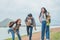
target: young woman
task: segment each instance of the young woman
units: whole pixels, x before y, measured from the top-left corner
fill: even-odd
[[[36,26],[34,18],[33,19],[32,14],[28,14],[28,16],[25,21],[27,28],[27,35],[29,36],[29,40],[32,40],[32,35],[33,25],[36,31]]]
[[[46,36],[47,40],[50,40],[50,27],[51,19],[49,13],[48,14],[46,20]]]
[[[15,29],[14,27],[15,32],[17,35],[19,40],[21,40],[20,33],[19,35],[19,31],[21,24],[21,19],[17,19]]]
[[[46,22],[48,13],[46,9],[43,7],[42,6],[41,11],[39,16],[39,20],[41,24],[42,22],[42,30],[41,35],[41,39],[44,40],[44,36],[46,32],[46,40],[50,40],[50,33],[49,35],[50,31],[49,33],[49,27],[46,26]]]
[[[17,21],[15,22],[10,22],[9,25],[10,30],[9,28],[8,33],[11,32],[12,36],[12,40],[15,40],[15,32],[17,35],[19,40],[21,40],[21,38],[19,33],[19,29],[21,25],[21,19],[17,19]],[[16,26],[14,28],[13,25],[16,24]]]

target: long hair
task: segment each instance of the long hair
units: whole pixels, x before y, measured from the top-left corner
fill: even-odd
[[[17,24],[19,20],[22,21],[20,20],[22,19],[17,19],[15,23]]]
[[[47,11],[45,7],[40,8],[43,9],[44,9],[44,13],[47,13]],[[42,14],[42,11],[41,12]]]
[[[41,10],[40,15],[41,17],[42,9],[44,9],[44,12],[47,17],[47,11],[45,7],[42,7]]]

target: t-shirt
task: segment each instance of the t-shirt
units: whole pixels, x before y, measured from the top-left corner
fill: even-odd
[[[51,19],[50,18],[46,24],[48,27],[50,24]]]
[[[46,13],[41,13],[40,16],[41,21],[46,21],[46,15],[48,15],[48,13],[44,14]]]
[[[46,25],[49,26],[50,24],[51,23],[47,22]]]
[[[30,19],[27,20],[31,25],[32,21],[31,19]]]
[[[42,21],[46,21],[46,15],[42,13],[41,14],[41,18],[40,16],[41,20]]]
[[[19,30],[19,26],[20,28],[21,24],[16,24],[16,27],[15,25],[16,30]]]
[[[30,21],[31,25],[36,26],[36,24],[34,18],[30,19],[27,16],[25,20],[25,23],[28,22],[28,20]],[[29,19],[27,20],[27,19]]]

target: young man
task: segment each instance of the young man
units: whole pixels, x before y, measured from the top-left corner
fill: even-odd
[[[29,35],[29,40],[32,40],[32,33],[33,27],[34,27],[36,31],[36,24],[34,19],[32,15],[33,14],[28,14],[28,15],[25,20],[25,21],[27,28],[27,35]]]

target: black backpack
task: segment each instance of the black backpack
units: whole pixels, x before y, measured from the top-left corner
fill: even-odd
[[[10,22],[9,24],[9,28],[13,27],[14,23],[15,22]]]

